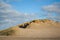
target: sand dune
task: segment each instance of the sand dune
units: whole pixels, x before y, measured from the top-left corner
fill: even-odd
[[[26,37],[39,38],[60,38],[60,22],[56,22],[51,20],[44,19],[46,20],[33,20],[33,21],[22,24],[20,24],[16,26],[14,26],[5,30],[0,31],[0,35],[3,36],[13,36]]]

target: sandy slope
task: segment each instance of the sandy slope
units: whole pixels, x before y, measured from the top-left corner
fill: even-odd
[[[48,20],[43,22],[42,22],[38,20],[34,22],[32,22],[26,27],[28,28],[19,28],[19,25],[18,25],[14,27],[11,28],[16,32],[12,35],[9,36],[14,36],[27,37],[40,38],[60,38],[60,23]]]

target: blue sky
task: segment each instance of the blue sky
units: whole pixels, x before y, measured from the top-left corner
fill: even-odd
[[[8,3],[10,4],[14,7],[13,8],[21,12],[26,13],[24,12],[29,13],[38,13],[42,11],[42,9],[41,11],[42,6],[52,4],[56,2],[59,2],[60,0],[19,0],[21,1],[17,0],[19,1],[16,1],[12,2],[14,1]]]
[[[5,29],[15,25],[23,23],[29,21],[36,19],[48,19],[58,21],[60,22],[60,0],[0,0],[0,30],[3,29]]]

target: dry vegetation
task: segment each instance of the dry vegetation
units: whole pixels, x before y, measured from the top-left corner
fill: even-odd
[[[15,31],[11,28],[8,29],[0,31],[0,36],[9,36],[13,34],[14,34]]]

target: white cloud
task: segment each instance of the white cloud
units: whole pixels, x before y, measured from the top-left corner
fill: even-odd
[[[11,5],[6,3],[2,1],[1,3],[0,1],[0,27],[4,26],[4,27],[7,26],[8,26],[8,27],[13,25],[16,24],[25,22],[36,18],[36,15],[34,14],[22,13],[19,12],[14,9],[13,9]],[[1,29],[2,28],[0,28],[0,29]]]
[[[47,15],[49,19],[54,19],[52,20],[60,21],[60,3],[54,3],[54,4],[43,6],[43,10],[47,12],[48,12]]]
[[[13,2],[19,2],[23,0],[0,0],[0,2],[1,2],[5,1],[6,3]]]
[[[60,13],[60,3],[53,3],[55,4],[44,6],[43,5],[43,10],[50,12],[53,12]]]

